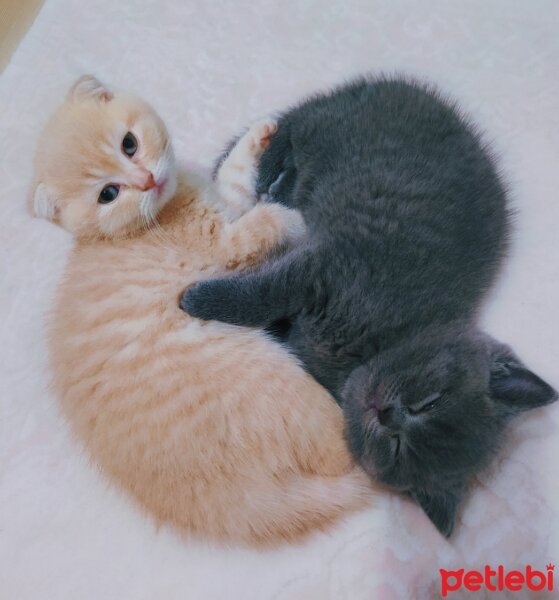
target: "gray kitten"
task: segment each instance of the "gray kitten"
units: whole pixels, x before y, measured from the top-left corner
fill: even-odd
[[[429,87],[401,79],[364,79],[312,98],[285,113],[260,164],[258,190],[270,199],[301,210],[310,232],[306,242],[255,271],[200,283],[183,296],[180,306],[194,316],[248,326],[272,328],[284,340],[315,377],[332,392],[346,413],[348,442],[358,462],[376,479],[414,498],[444,535],[451,535],[458,505],[474,475],[488,463],[497,450],[509,419],[523,411],[553,402],[558,397],[553,389],[523,365],[509,349],[478,330],[478,309],[498,270],[508,246],[510,218],[504,189],[491,157],[472,125],[446,100]]]

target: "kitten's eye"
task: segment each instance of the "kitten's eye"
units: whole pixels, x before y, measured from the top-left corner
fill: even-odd
[[[422,413],[427,412],[433,409],[441,398],[443,394],[439,393],[434,393],[427,396],[426,398],[419,402],[408,406],[408,410],[410,414],[415,415]]]
[[[135,155],[138,145],[136,137],[130,132],[127,132],[123,139],[122,144],[122,150],[124,154],[131,158]]]
[[[99,204],[106,204],[111,202],[115,200],[119,193],[119,186],[115,185],[106,185],[103,189],[99,195],[98,200]]]

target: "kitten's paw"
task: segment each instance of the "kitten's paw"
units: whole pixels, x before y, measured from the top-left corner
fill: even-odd
[[[193,317],[206,321],[215,320],[235,324],[244,324],[239,319],[237,314],[235,302],[230,302],[230,298],[236,298],[238,291],[235,285],[235,279],[218,278],[199,282],[193,286],[186,289],[179,300],[179,307]]]
[[[295,243],[301,240],[306,235],[307,231],[306,225],[303,217],[300,211],[287,208],[279,204],[267,204],[261,205],[263,210],[273,218],[280,230],[280,242]]]
[[[252,125],[247,133],[248,147],[250,152],[254,157],[259,158],[265,149],[269,146],[271,138],[277,130],[277,122],[270,117],[268,117],[257,122]]]
[[[238,216],[242,215],[256,203],[258,198],[255,192],[255,184],[259,159],[270,142],[270,138],[277,130],[277,122],[269,117],[253,124],[232,149],[216,174],[216,180],[222,196],[226,204],[233,207]]]
[[[208,285],[208,282],[200,282],[185,289],[179,300],[179,307],[190,316],[204,320],[213,320],[212,307],[213,303],[212,300],[211,285]]]
[[[307,230],[304,219],[300,211],[293,209],[286,209],[287,214],[284,217],[284,223],[286,239],[289,243],[296,243],[306,236]]]

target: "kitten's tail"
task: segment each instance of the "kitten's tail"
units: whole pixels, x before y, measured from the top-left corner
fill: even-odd
[[[351,471],[343,476],[297,475],[286,482],[281,482],[272,495],[264,494],[255,499],[253,518],[249,518],[251,531],[249,542],[269,545],[286,541],[291,542],[301,539],[314,530],[323,530],[345,514],[366,507],[372,500],[373,489],[372,482],[360,468],[356,467]]]

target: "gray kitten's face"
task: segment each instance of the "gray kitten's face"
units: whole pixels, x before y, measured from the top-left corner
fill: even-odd
[[[473,475],[487,464],[496,451],[509,418],[518,412],[550,402],[556,398],[554,390],[522,365],[508,349],[478,335],[444,335],[426,342],[422,339],[413,339],[404,347],[386,352],[353,372],[344,387],[344,410],[347,420],[349,442],[361,465],[376,479],[399,491],[408,493],[419,502],[443,535],[450,535],[453,528],[456,508]]]

